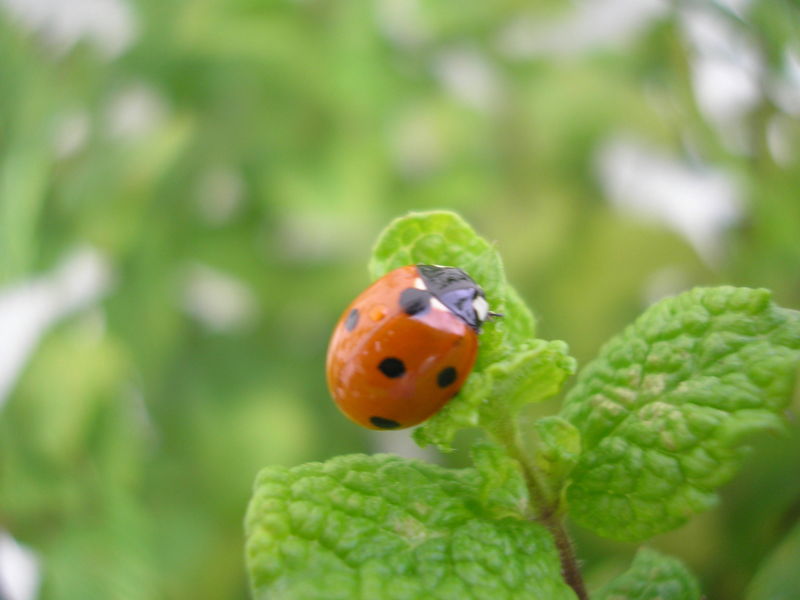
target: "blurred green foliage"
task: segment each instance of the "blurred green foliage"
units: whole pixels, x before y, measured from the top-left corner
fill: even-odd
[[[137,32],[127,50],[111,57],[86,41],[61,49],[0,6],[0,287],[52,269],[71,248],[89,244],[108,257],[115,275],[112,290],[98,305],[70,317],[48,331],[0,413],[0,525],[38,552],[43,562],[42,599],[245,598],[242,520],[255,472],[267,463],[288,465],[376,447],[376,442],[337,413],[324,388],[324,356],[329,331],[343,306],[368,282],[365,265],[373,239],[388,220],[411,209],[447,208],[459,211],[485,236],[498,241],[511,281],[538,313],[539,336],[566,340],[583,363],[670,280],[676,288],[719,283],[769,287],[781,306],[800,307],[800,126],[771,90],[788,81],[787,64],[797,60],[800,16],[796,4],[779,0],[752,0],[740,16],[712,3],[705,10],[750,43],[760,58],[758,99],[740,117],[742,147],[732,146],[696,102],[691,68],[697,53],[685,32],[690,5],[676,4],[647,23],[626,43],[590,45],[576,52],[518,55],[506,49],[509,26],[550,21],[570,9],[553,2],[502,2],[202,0],[171,2],[140,0],[129,3]],[[793,438],[765,440],[741,477],[726,488],[721,510],[695,520],[656,544],[690,564],[710,598],[741,598],[751,576],[800,515],[800,437],[795,424]],[[704,259],[673,227],[613,208],[597,175],[596,157],[604,143],[618,134],[632,134],[687,164],[710,165],[729,173],[743,190],[743,216],[725,232],[717,260]],[[244,307],[238,319],[221,321],[194,307],[199,293],[190,283],[209,269],[231,280]],[[590,583],[625,568],[635,548],[579,534]],[[778,157],[771,137],[777,128],[785,152]]]

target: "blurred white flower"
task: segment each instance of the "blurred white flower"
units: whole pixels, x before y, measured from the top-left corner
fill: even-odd
[[[387,38],[399,46],[406,47],[415,47],[421,44],[430,37],[430,33],[423,17],[419,0],[379,0],[376,5],[376,20],[379,28]]]
[[[777,114],[770,118],[767,128],[767,142],[770,153],[777,164],[787,167],[793,164],[797,155],[798,150],[796,141],[800,132],[800,125],[794,117],[784,114]]]
[[[0,338],[0,407],[43,333],[57,321],[73,312],[86,308],[96,303],[110,288],[112,277],[111,269],[105,257],[97,249],[83,248],[71,252],[52,273],[36,277],[0,291],[0,330],[3,334]]]
[[[665,0],[584,0],[570,4],[573,8],[569,11],[549,19],[540,16],[516,19],[503,30],[498,39],[498,48],[510,58],[534,58],[540,56],[572,56],[605,47],[624,45],[636,38],[644,29],[670,9],[670,3]]]
[[[635,218],[659,222],[683,235],[707,263],[714,265],[722,252],[722,236],[726,229],[740,219],[742,211],[741,191],[731,177],[719,169],[682,162],[640,141],[616,137],[604,144],[596,156],[599,178],[606,195],[617,210]]]
[[[714,125],[729,150],[745,153],[750,151],[743,118],[762,100],[765,72],[762,58],[751,40],[731,24],[718,9],[708,5],[684,5],[679,13],[681,27],[692,52],[691,63],[692,83],[699,108],[707,120]]]
[[[6,532],[0,530],[0,590],[3,594],[3,600],[32,600],[37,597],[40,580],[39,569],[39,560],[34,552],[18,542]]]
[[[434,60],[434,72],[447,90],[464,103],[478,110],[490,111],[496,108],[501,95],[500,81],[492,65],[483,54],[472,48],[458,47],[441,52]]]
[[[194,264],[187,268],[182,301],[184,309],[209,329],[218,332],[234,330],[251,321],[257,313],[257,302],[255,296],[245,284],[228,274],[203,264]]]
[[[167,111],[166,103],[159,93],[145,84],[138,83],[120,90],[112,97],[107,109],[106,116],[108,131],[111,136],[121,139],[130,139],[145,135],[157,129],[166,117]]]
[[[800,116],[800,48],[796,47],[794,48],[787,48],[784,52],[783,66],[781,76],[773,83],[771,91],[774,100],[781,109],[788,114],[795,116]]]
[[[112,58],[124,52],[134,40],[136,33],[136,26],[133,14],[128,3],[122,0],[0,0],[0,7],[4,7],[11,16],[28,29],[41,35],[56,51],[65,52],[82,39],[86,39],[108,58]]]

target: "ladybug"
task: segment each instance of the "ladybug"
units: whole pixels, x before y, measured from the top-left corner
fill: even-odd
[[[393,270],[372,284],[347,307],[336,326],[327,353],[327,380],[329,389],[340,410],[354,422],[371,429],[400,429],[418,424],[435,413],[459,391],[470,372],[476,359],[480,327],[489,316],[501,316],[490,311],[484,291],[467,273],[456,267],[428,265],[410,265]]]

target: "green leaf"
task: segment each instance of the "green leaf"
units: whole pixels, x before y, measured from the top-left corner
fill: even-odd
[[[747,600],[796,600],[800,587],[800,543],[800,522],[798,522],[778,547],[771,554],[761,566],[750,585],[746,596]]]
[[[503,355],[503,345],[509,341],[528,340],[534,336],[534,320],[532,314],[507,283],[501,258],[495,247],[480,236],[457,214],[446,211],[429,211],[409,214],[394,220],[381,234],[374,248],[369,265],[370,274],[375,280],[393,269],[412,264],[438,264],[462,268],[482,287],[492,310],[504,314],[504,318],[487,323],[481,336],[481,351],[474,370],[480,370]]]
[[[514,287],[510,285],[506,285],[506,302],[505,309],[506,311],[504,319],[498,322],[498,326],[502,324],[505,328],[507,342],[512,346],[518,346],[529,342],[535,337],[536,324],[534,316]],[[505,327],[506,322],[510,324]]]
[[[447,452],[457,431],[465,427],[480,426],[496,437],[506,435],[505,426],[524,405],[540,402],[558,393],[564,380],[575,371],[575,360],[567,354],[567,346],[559,341],[532,340],[530,344],[521,347],[504,359],[491,364],[481,372],[474,372],[457,396],[442,409],[414,432],[413,437],[421,446],[435,444]]]
[[[396,600],[468,598],[497,600],[523,597],[544,600],[575,599],[574,594],[561,577],[557,550],[549,533],[538,523],[512,518],[496,519],[482,502],[483,478],[473,469],[451,470],[390,455],[352,455],[335,458],[325,463],[311,463],[290,469],[271,467],[260,472],[246,519],[247,541],[247,564],[255,599],[328,600]]]
[[[744,437],[763,430],[778,430],[783,426],[778,414],[789,402],[800,358],[800,313],[775,306],[768,291],[728,287],[698,289],[661,301],[646,311],[632,326],[610,341],[582,372],[566,400],[562,413],[581,433],[583,452],[567,493],[572,518],[591,530],[609,538],[636,541],[679,526],[693,514],[709,508],[716,500],[715,489],[730,479],[742,458]]]
[[[591,597],[595,600],[699,600],[701,596],[699,585],[694,577],[679,560],[669,557],[647,548],[641,548],[637,553],[629,570],[613,580],[596,594]]]
[[[530,518],[532,514],[530,508],[527,487],[518,462],[507,454],[503,448],[484,441],[476,443],[471,449],[471,454],[473,462],[480,478],[480,495],[486,509],[499,518],[509,516],[517,518]]]
[[[462,428],[479,426],[490,430],[497,429],[500,421],[505,422],[525,404],[540,401],[558,392],[564,379],[574,372],[575,365],[563,342],[549,342],[533,339],[535,322],[531,313],[514,289],[506,282],[501,259],[494,246],[479,236],[456,214],[444,211],[413,213],[395,220],[384,230],[375,246],[369,268],[372,277],[377,278],[389,271],[410,264],[443,264],[462,268],[482,286],[492,309],[505,315],[486,324],[480,339],[480,349],[473,372],[459,394],[440,411],[414,432],[414,437],[420,445],[435,444],[444,450],[450,450],[453,437]]]
[[[534,424],[534,436],[536,451],[533,455],[536,466],[550,489],[551,499],[557,503],[569,475],[579,461],[581,446],[579,432],[571,423],[558,416],[549,416],[537,420]]]
[[[478,235],[460,216],[448,211],[433,211],[412,213],[396,219],[385,228],[374,247],[369,266],[370,275],[376,279],[394,269],[411,264],[440,264],[459,267],[468,272],[483,288],[489,298],[498,301],[505,299],[505,279],[501,259],[494,247]]]
[[[565,379],[575,372],[576,362],[568,353],[568,348],[563,341],[546,341],[537,339],[522,347],[513,354],[504,360],[496,362],[487,368],[486,372],[493,380],[492,396],[501,399],[504,405],[512,415],[516,413],[527,404],[540,402],[558,393]],[[490,429],[499,415],[493,407],[482,406],[481,411],[481,422]]]
[[[480,422],[481,407],[490,407],[494,405],[490,398],[493,385],[493,380],[488,374],[473,372],[457,395],[438,412],[414,430],[412,436],[416,443],[422,447],[432,444],[436,445],[442,450],[447,452],[452,450],[451,444],[457,432],[462,429],[479,426]]]

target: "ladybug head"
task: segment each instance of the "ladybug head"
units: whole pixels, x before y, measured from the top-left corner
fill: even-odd
[[[490,312],[488,303],[481,287],[461,269],[454,267],[431,265],[417,265],[418,270],[428,290],[432,294],[453,313],[462,319],[475,330],[479,332],[486,319],[492,316],[502,316],[497,313]]]

